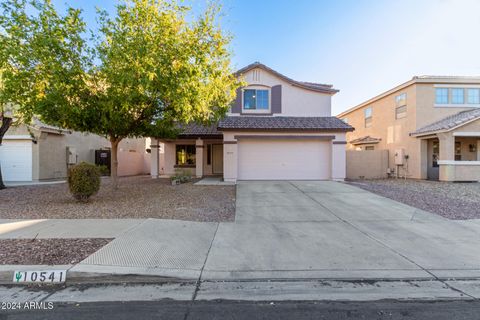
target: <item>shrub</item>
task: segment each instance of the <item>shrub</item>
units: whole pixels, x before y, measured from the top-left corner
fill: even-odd
[[[185,183],[191,180],[192,178],[190,172],[186,170],[178,170],[178,168],[175,172],[175,175],[171,177],[171,180],[174,181],[179,181],[179,183]]]
[[[75,199],[79,201],[87,201],[89,197],[95,194],[99,191],[100,185],[100,169],[95,165],[83,162],[70,168],[68,172],[68,179],[69,189]]]
[[[100,172],[101,176],[108,176],[110,175],[110,171],[108,167],[109,166],[103,165],[97,165],[98,168]]]

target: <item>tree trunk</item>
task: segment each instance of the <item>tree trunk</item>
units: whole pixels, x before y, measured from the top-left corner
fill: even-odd
[[[111,173],[112,187],[115,191],[118,187],[118,146],[120,142],[123,139],[119,138],[110,138],[111,146]]]
[[[2,122],[0,128],[0,146],[1,146],[3,139],[3,138],[5,134],[8,130],[12,122],[12,118],[2,116]],[[1,165],[0,168],[0,190],[3,189],[7,188],[6,187],[3,182],[3,178],[1,172]]]

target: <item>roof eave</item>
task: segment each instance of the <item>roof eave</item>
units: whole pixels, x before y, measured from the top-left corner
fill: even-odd
[[[325,85],[325,88],[317,87],[319,88],[314,88],[314,87],[292,79],[270,68],[263,64],[259,63],[253,63],[236,71],[234,74],[236,77],[240,77],[245,73],[256,68],[259,68],[271,73],[291,84],[298,87],[316,92],[328,94],[333,95],[339,92],[339,89],[334,89],[332,85]]]
[[[470,123],[480,119],[480,116],[476,117],[475,117],[455,126],[448,128],[443,128],[441,129],[428,131],[417,133],[413,132],[408,135],[418,137],[422,136],[429,135],[446,132],[449,132],[456,129],[466,125]]]
[[[265,131],[274,132],[293,132],[297,131],[306,132],[347,132],[354,131],[354,128],[250,128],[242,127],[232,128],[230,127],[226,128],[222,127],[218,127],[219,132],[220,131],[240,131],[261,132]]]
[[[195,139],[199,138],[206,139],[222,139],[223,137],[224,136],[220,133],[218,134],[181,134],[177,135],[177,139]]]
[[[387,96],[405,88],[418,82],[417,79],[413,78],[412,79],[405,82],[393,88],[373,97],[373,98],[367,100],[337,115],[338,118],[344,117],[352,112],[362,108],[379,100]]]
[[[381,141],[368,141],[356,142],[352,142],[351,140],[350,144],[355,145],[373,144],[377,144]]]

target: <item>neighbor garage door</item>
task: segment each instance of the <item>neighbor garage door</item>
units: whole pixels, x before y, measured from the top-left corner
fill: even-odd
[[[247,140],[239,140],[238,147],[238,179],[243,180],[313,180],[330,179],[331,142],[319,140],[253,140],[249,139]]]
[[[32,181],[32,142],[29,140],[4,140],[0,148],[0,161],[2,173],[4,181]]]

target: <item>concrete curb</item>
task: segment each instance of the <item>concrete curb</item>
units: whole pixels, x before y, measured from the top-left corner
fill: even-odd
[[[21,286],[36,285],[33,283],[24,283],[18,284],[13,282],[14,271],[39,270],[67,270],[67,277],[66,282],[58,285],[91,284],[129,283],[192,283],[196,282],[198,278],[185,278],[163,275],[158,273],[147,272],[141,273],[129,272],[121,273],[117,271],[112,267],[109,268],[110,272],[96,272],[95,270],[82,272],[71,270],[75,265],[2,265],[0,268],[0,285],[8,285]]]
[[[128,267],[83,265],[0,265],[0,285],[15,285],[24,286],[28,284],[15,284],[12,280],[15,271],[32,270],[67,270],[67,279],[64,285],[87,284],[142,283],[156,284],[161,283],[194,283],[198,281],[207,282],[285,282],[308,281],[340,281],[350,283],[371,283],[375,282],[436,281],[448,282],[463,281],[480,281],[478,273],[450,274],[446,272],[437,278],[430,276],[421,276],[417,274],[406,274],[401,277],[389,277],[384,273],[377,273],[371,277],[355,276],[354,272],[347,276],[345,274],[309,272],[303,271],[299,274],[295,273],[291,274],[283,273],[276,274],[268,273],[261,276],[257,274],[250,278],[247,274],[232,273],[228,276],[218,277],[200,277],[200,273],[195,270],[167,269],[152,269]],[[292,277],[296,274],[300,277]]]

